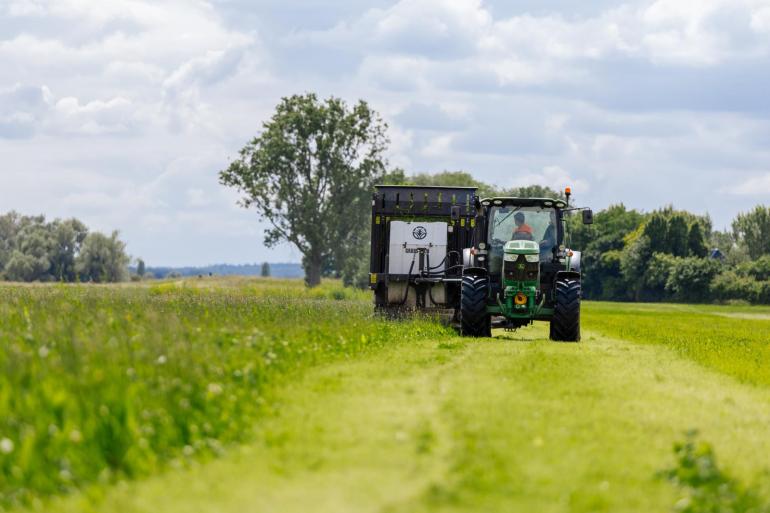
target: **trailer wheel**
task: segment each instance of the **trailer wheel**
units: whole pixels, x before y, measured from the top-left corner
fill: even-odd
[[[563,278],[556,281],[555,288],[555,298],[554,313],[550,323],[550,339],[554,341],[571,342],[576,342],[580,341],[580,308],[581,286],[580,281],[574,278]]]
[[[461,335],[475,337],[491,337],[491,317],[487,311],[487,303],[489,284],[488,278],[484,276],[465,275],[462,279],[460,313]]]

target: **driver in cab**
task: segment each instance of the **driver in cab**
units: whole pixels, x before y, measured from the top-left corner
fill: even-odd
[[[525,215],[521,212],[517,212],[514,217],[515,224],[515,228],[513,233],[512,240],[534,240],[532,227],[525,222]]]

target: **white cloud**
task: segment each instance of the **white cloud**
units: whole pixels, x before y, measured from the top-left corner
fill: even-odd
[[[384,71],[379,81],[417,88],[426,77],[440,77],[435,68],[442,64],[460,73],[465,68],[477,73],[491,71],[501,85],[513,84],[576,83],[588,80],[589,74],[581,69],[581,61],[625,58],[642,59],[654,64],[672,64],[689,67],[714,66],[730,59],[750,56],[768,56],[770,41],[761,34],[770,24],[766,5],[760,0],[713,0],[703,1],[661,0],[643,5],[631,6],[623,5],[590,18],[569,19],[559,15],[535,16],[524,14],[494,20],[488,5],[478,0],[401,0],[388,9],[372,9],[355,20],[343,22],[326,31],[292,35],[292,40],[324,45],[334,49],[352,48],[366,56],[362,70],[367,76],[376,76],[376,70]]]
[[[751,28],[758,33],[770,33],[770,6],[763,6],[765,7],[760,7],[751,14]]]
[[[56,102],[54,109],[56,116],[54,124],[59,126],[62,132],[69,134],[76,133],[90,135],[98,135],[108,133],[119,133],[131,130],[134,122],[134,115],[132,102],[125,98],[117,97],[106,101],[96,100],[81,105],[80,101],[73,97],[65,97]]]
[[[421,155],[428,157],[444,157],[451,153],[452,140],[453,136],[450,134],[437,136],[429,141],[421,151]]]
[[[579,192],[582,196],[590,191],[590,187],[588,182],[582,178],[578,178],[560,167],[555,165],[545,167],[541,170],[536,172],[528,171],[517,175],[509,184],[518,187],[536,184],[546,184],[557,190],[562,190],[566,187],[572,187],[573,192]]]
[[[742,196],[765,197],[770,193],[770,172],[761,172],[742,180],[736,184],[723,188],[723,191],[732,194]]]
[[[140,114],[145,127],[154,123],[177,127],[190,123],[206,125],[207,112],[199,94],[199,87],[225,81],[236,72],[245,53],[256,54],[261,51],[255,36],[226,28],[211,6],[203,2],[122,0],[107,2],[96,2],[85,0],[58,0],[53,2],[40,3],[16,1],[7,10],[10,17],[38,21],[32,27],[0,42],[0,61],[8,74],[36,87],[43,83],[51,90],[64,98],[62,106],[69,116],[73,114],[71,97],[83,104],[76,109],[80,118],[100,112],[103,119],[107,110],[113,113],[112,122],[119,107],[131,106],[132,116]],[[100,119],[82,120],[75,124],[73,132],[94,134],[128,130],[130,121],[124,112],[119,122],[106,125]],[[77,24],[82,29],[64,33],[53,33],[43,30],[51,24]],[[63,123],[56,123],[58,129],[64,130]]]
[[[45,13],[45,9],[41,2],[30,0],[11,0],[7,5],[6,13],[11,17],[17,16],[40,15]]]
[[[0,152],[3,156],[1,203],[7,208],[65,216],[76,215],[98,229],[121,228],[132,252],[158,264],[299,258],[286,247],[271,253],[260,246],[262,228],[255,213],[235,206],[237,194],[218,185],[217,173],[260,128],[281,96],[309,91],[367,101],[389,121],[390,163],[410,171],[467,170],[485,180],[507,186],[542,183],[556,187],[572,185],[581,202],[598,208],[617,201],[646,210],[668,203],[698,211],[707,208],[722,226],[748,201],[762,201],[768,189],[770,162],[770,111],[766,91],[770,78],[770,8],[765,0],[632,0],[580,3],[486,0],[416,0],[356,2],[208,0],[114,0],[9,0],[0,3]]]

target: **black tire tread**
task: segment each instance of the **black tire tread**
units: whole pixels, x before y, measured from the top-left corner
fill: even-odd
[[[550,338],[555,341],[572,342],[580,342],[580,316],[581,282],[575,278],[562,278],[556,281],[555,288],[555,295],[554,314],[550,324]]]
[[[461,333],[464,336],[477,337],[491,337],[491,317],[487,311],[487,302],[489,286],[489,279],[485,276],[479,276],[467,275],[462,278],[460,313]]]

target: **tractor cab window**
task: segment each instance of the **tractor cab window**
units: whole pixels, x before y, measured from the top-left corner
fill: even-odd
[[[494,206],[490,210],[488,240],[490,245],[489,266],[490,273],[499,273],[502,267],[503,247],[505,243],[511,240],[531,240],[540,244],[540,261],[546,261],[552,259],[552,250],[557,244],[557,217],[556,212],[553,208],[504,206]]]

